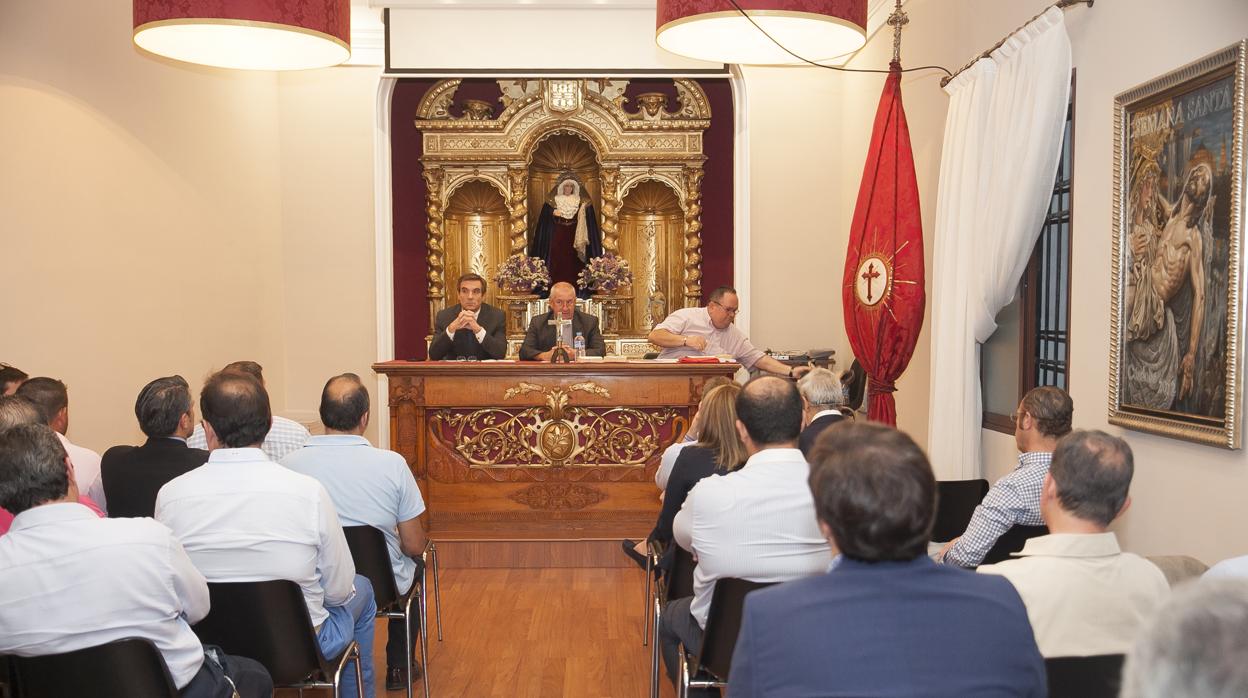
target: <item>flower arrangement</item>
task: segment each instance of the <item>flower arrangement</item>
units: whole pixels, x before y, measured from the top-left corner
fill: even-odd
[[[633,277],[628,261],[610,252],[606,252],[602,256],[591,258],[586,266],[580,273],[578,277],[578,283],[583,288],[603,293],[612,293],[621,288],[631,285]]]
[[[542,258],[528,256],[520,252],[509,257],[499,266],[495,280],[501,287],[514,293],[531,293],[537,289],[549,286],[550,282],[550,275],[545,262]]]

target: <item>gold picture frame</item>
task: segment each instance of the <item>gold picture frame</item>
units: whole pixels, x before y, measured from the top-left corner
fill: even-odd
[[[1242,436],[1243,316],[1243,277],[1240,267],[1243,247],[1245,75],[1246,39],[1116,96],[1115,103],[1114,193],[1109,410],[1110,424],[1229,449],[1240,449]]]

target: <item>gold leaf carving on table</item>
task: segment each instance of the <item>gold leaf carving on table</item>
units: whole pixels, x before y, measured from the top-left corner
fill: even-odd
[[[570,406],[571,393],[581,392],[610,399],[610,391],[590,380],[564,388],[547,388],[523,381],[504,392],[504,400],[537,391],[545,395],[545,405],[514,408],[483,408],[469,411],[445,409],[432,412],[429,419],[431,433],[474,467],[517,467],[626,466],[643,467],[671,437],[681,415],[673,408],[593,407]]]
[[[528,486],[509,495],[509,499],[525,505],[533,509],[546,510],[580,510],[603,501],[608,497],[600,491],[583,485],[564,483],[539,483]]]

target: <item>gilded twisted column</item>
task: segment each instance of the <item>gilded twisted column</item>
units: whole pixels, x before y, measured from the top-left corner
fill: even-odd
[[[686,193],[684,248],[684,287],[685,307],[694,307],[701,304],[702,257],[701,252],[702,241],[701,234],[702,229],[701,214],[702,182],[705,171],[700,167],[686,167],[684,172]]]
[[[510,167],[507,174],[510,191],[509,201],[510,245],[510,254],[525,254],[528,245],[527,232],[527,181],[526,172],[523,167]]]
[[[620,172],[618,168],[605,168],[601,169],[602,197],[602,218],[601,229],[604,252],[610,252],[618,254],[618,214],[620,202],[619,195],[619,178]]]
[[[426,168],[422,173],[427,185],[426,197],[427,231],[428,300],[430,305],[431,319],[443,307],[445,290],[444,276],[445,260],[442,197],[444,171],[440,168]]]

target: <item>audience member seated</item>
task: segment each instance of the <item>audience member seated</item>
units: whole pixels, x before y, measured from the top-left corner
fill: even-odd
[[[29,657],[68,652],[127,638],[149,639],[161,653],[183,698],[217,698],[234,694],[231,682],[244,698],[270,697],[273,685],[265,669],[254,660],[220,655],[209,657],[190,627],[209,612],[209,593],[205,580],[168,529],[151,519],[103,520],[80,504],[68,454],[49,426],[31,423],[0,432],[0,505],[17,514],[9,533],[0,539],[0,648],[0,653]]]
[[[737,433],[735,404],[741,387],[733,383],[717,387],[704,395],[696,417],[701,423],[698,441],[680,452],[667,483],[663,499],[663,505],[654,528],[647,539],[669,546],[659,566],[663,569],[670,569],[672,532],[673,521],[693,487],[704,478],[716,473],[724,474],[738,469],[746,458],[745,447]],[[626,539],[623,543],[625,552],[644,568],[646,547],[644,541],[639,543]]]
[[[1225,559],[1217,563],[1210,568],[1202,575],[1202,579],[1233,578],[1248,578],[1248,555]]]
[[[585,341],[584,355],[605,357],[605,343],[601,334],[597,317],[576,309],[577,291],[571,283],[559,282],[551,286],[548,312],[534,317],[530,323],[519,351],[519,359],[524,360],[549,361],[557,342],[557,327],[550,324],[558,317],[570,322],[562,326],[562,342],[571,354],[576,334],[581,334]]]
[[[662,614],[660,629],[662,650],[669,677],[674,679],[678,664],[678,642],[694,653],[699,652],[716,579],[735,578],[760,582],[780,582],[823,572],[832,558],[829,548],[815,521],[814,503],[806,482],[810,470],[796,443],[801,429],[801,399],[791,381],[767,375],[749,381],[737,396],[737,430],[749,459],[735,472],[707,477],[694,486],[673,523],[674,541],[697,556],[693,597],[671,600]]]
[[[329,494],[344,526],[368,525],[380,529],[386,538],[397,588],[403,594],[413,586],[417,567],[415,560],[424,550],[426,539],[419,517],[426,509],[416,482],[404,458],[395,452],[373,447],[364,436],[371,416],[369,393],[356,374],[346,373],[330,379],[323,389],[319,411],[327,434],[312,436],[305,447],[283,458],[282,465],[319,481]],[[386,690],[399,690],[407,683],[403,618],[392,618],[388,625]],[[420,676],[420,666],[414,663],[413,681]],[[412,625],[413,637],[420,626],[414,619]]]
[[[1248,695],[1248,592],[1248,579],[1214,579],[1187,583],[1176,589],[1170,600],[1143,630],[1127,657],[1123,672],[1122,698],[1237,698]]]
[[[761,371],[796,379],[811,369],[807,366],[790,367],[758,350],[734,323],[739,309],[739,298],[735,288],[720,286],[711,292],[706,306],[698,308],[684,308],[673,311],[647,335],[648,341],[661,349],[660,358],[671,359],[703,355],[711,356],[728,355],[747,369]]]
[[[278,462],[285,456],[303,447],[310,436],[308,429],[297,422],[278,415],[273,415],[271,427],[265,437],[261,449],[270,461]],[[223,373],[243,373],[252,377],[264,387],[265,382],[260,364],[253,361],[238,361],[226,365],[222,370]],[[198,423],[187,442],[188,447],[194,449],[209,449],[203,425]]]
[[[672,444],[665,449],[660,460],[660,466],[656,472],[655,477],[656,484],[660,490],[665,490],[668,478],[681,450],[685,447],[697,442],[700,431],[700,425],[701,403],[690,423],[688,430],[682,439]],[[702,387],[702,400],[714,389],[721,385],[735,384],[732,379],[724,376],[716,376],[706,381]]]
[[[7,396],[14,395],[19,387],[29,376],[23,371],[13,366],[6,364],[0,363],[0,396]]]
[[[16,395],[0,396],[0,432],[22,425],[44,424],[40,410],[31,401]],[[9,530],[15,515],[0,506],[0,536],[4,535]],[[99,517],[103,517],[104,513],[88,496],[79,494],[78,501]]]
[[[23,382],[15,394],[30,400],[40,411],[43,423],[52,428],[68,453],[73,464],[79,492],[86,495],[99,476],[101,459],[98,453],[90,449],[72,444],[66,437],[69,426],[69,405],[67,387],[61,380],[45,377],[35,377]]]
[[[815,368],[800,379],[797,385],[803,404],[804,427],[799,438],[799,447],[804,455],[808,455],[820,433],[829,426],[846,418],[841,411],[845,404],[846,396],[841,377],[826,368]]]
[[[330,496],[319,482],[270,461],[260,447],[271,422],[270,400],[264,386],[249,373],[223,371],[212,376],[201,390],[200,409],[210,456],[206,464],[170,481],[158,493],[154,517],[171,529],[208,582],[244,582],[286,579],[300,584],[323,653],[330,658],[339,655],[352,639],[359,643],[365,695],[374,695],[373,644],[375,604],[372,587],[366,578],[356,575],[353,560]],[[350,695],[356,691],[355,671],[345,671],[341,694]]]
[[[91,491],[92,498],[105,508],[110,517],[153,517],[157,492],[170,480],[198,467],[208,460],[208,450],[187,447],[187,439],[195,428],[194,408],[188,382],[180,376],[158,378],[146,385],[137,396],[135,412],[140,428],[148,438],[142,446],[117,445],[106,451],[101,460],[101,475]]]
[[[503,359],[507,352],[506,327],[506,317],[503,311],[483,302],[487,286],[484,278],[476,274],[469,273],[461,276],[457,282],[458,304],[444,309],[437,314],[428,354],[430,360],[468,358],[483,359]]]
[[[753,592],[746,599],[729,682],[731,698],[762,696],[945,696],[962,698],[1009,696],[1046,697],[1046,672],[1019,596],[1006,581],[934,563],[925,553],[935,517],[936,482],[923,452],[903,433],[879,424],[843,422],[824,431],[811,454],[811,484],[819,527],[838,556],[828,573]]]
[[[1108,525],[1130,505],[1128,492],[1133,473],[1133,454],[1125,441],[1099,431],[1074,431],[1059,441],[1041,492],[1040,507],[1050,535],[1029,539],[1016,559],[977,568],[982,573],[1002,575],[1012,583],[1024,601],[1041,655],[1049,657],[1125,654],[1130,648],[1140,628],[1169,597],[1169,586],[1160,568],[1139,556],[1123,552]]]
[[[1039,506],[1041,490],[1058,440],[1070,432],[1073,404],[1068,394],[1059,388],[1048,386],[1033,389],[1025,395],[1012,419],[1015,425],[1015,441],[1020,454],[1016,469],[996,482],[975,510],[965,532],[945,545],[936,557],[947,564],[973,568],[980,564],[1001,535],[1016,525],[1037,526],[1043,524]]]

